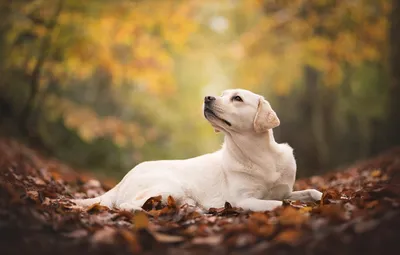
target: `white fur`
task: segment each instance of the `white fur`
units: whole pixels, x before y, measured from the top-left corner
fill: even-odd
[[[271,210],[281,205],[283,199],[288,199],[312,201],[321,199],[322,193],[316,190],[292,191],[296,173],[296,164],[292,148],[286,144],[279,144],[275,142],[272,129],[280,123],[278,118],[268,102],[263,97],[246,90],[236,89],[224,91],[221,97],[213,97],[210,103],[204,103],[204,114],[206,118],[216,130],[224,133],[226,139],[221,149],[216,152],[185,160],[168,160],[144,162],[138,165],[129,172],[118,185],[103,195],[92,199],[74,200],[78,205],[88,206],[95,203],[127,210],[140,210],[144,202],[150,197],[161,195],[165,201],[170,194],[180,203],[186,203],[206,209],[213,207],[222,207],[226,201],[237,207],[241,207],[247,210],[260,211]],[[239,96],[243,101],[238,100],[235,96]]]

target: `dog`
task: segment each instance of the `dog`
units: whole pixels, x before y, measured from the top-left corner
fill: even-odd
[[[170,195],[179,203],[199,207],[204,210],[221,207],[228,201],[232,206],[253,211],[263,211],[272,210],[282,205],[283,199],[306,201],[304,202],[321,200],[322,193],[314,189],[309,189],[301,191],[293,191],[296,173],[296,163],[293,153],[293,149],[287,144],[280,144],[275,141],[272,129],[280,125],[280,120],[268,101],[261,96],[243,89],[231,89],[223,92],[221,96],[208,96],[204,97],[203,111],[205,117],[216,131],[225,134],[224,142],[221,149],[216,152],[184,160],[169,160],[151,161],[140,163],[129,172],[125,176],[116,186],[104,194],[96,198],[73,200],[79,206],[89,206],[96,203],[109,207],[113,207],[130,211],[140,210],[145,201],[151,197],[161,195],[164,203]]]

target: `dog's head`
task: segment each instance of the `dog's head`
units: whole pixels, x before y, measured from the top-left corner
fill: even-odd
[[[221,96],[206,96],[204,100],[204,116],[212,125],[216,131],[224,131],[229,133],[234,132],[238,132],[242,133],[247,132],[263,133],[270,129],[279,126],[280,122],[275,112],[267,101],[261,96],[249,91],[241,89],[233,89],[224,91]]]

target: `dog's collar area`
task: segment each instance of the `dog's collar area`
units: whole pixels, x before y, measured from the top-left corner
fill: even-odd
[[[207,114],[209,114],[225,123],[226,125],[231,126],[231,123],[228,121],[217,116],[212,110],[207,107],[204,108],[204,112],[205,116]]]

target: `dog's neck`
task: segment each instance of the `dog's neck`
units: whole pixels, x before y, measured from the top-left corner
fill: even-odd
[[[245,135],[237,133],[231,134],[226,134],[223,147],[224,157],[228,157],[235,160],[238,164],[247,168],[252,168],[256,167],[261,169],[264,167],[264,163],[267,156],[275,153],[279,151],[278,147],[280,146],[276,143],[274,138],[272,128],[266,132],[262,134]]]

